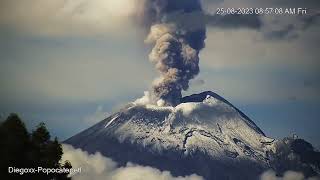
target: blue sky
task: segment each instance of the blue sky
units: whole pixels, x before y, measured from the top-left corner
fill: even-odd
[[[148,90],[157,73],[152,64],[147,60],[151,48],[143,43],[145,36],[144,30],[130,18],[135,11],[132,1],[125,0],[117,1],[108,0],[103,3],[99,0],[85,1],[32,1],[2,1],[0,7],[0,111],[3,117],[12,112],[17,112],[26,122],[30,129],[43,120],[47,124],[53,135],[65,139],[92,125],[129,102],[143,95],[143,91]],[[254,121],[268,136],[280,138],[294,133],[320,147],[320,134],[318,130],[320,126],[320,63],[319,59],[320,25],[319,16],[314,13],[319,11],[319,3],[309,0],[303,6],[296,1],[271,2],[244,0],[239,3],[228,1],[213,1],[203,0],[206,13],[213,15],[217,7],[261,7],[265,6],[294,7],[304,6],[310,9],[308,16],[258,16],[259,26],[249,26],[245,19],[236,26],[223,25],[223,21],[218,24],[208,25],[207,30],[206,48],[201,51],[200,67],[201,71],[198,77],[191,82],[191,87],[184,95],[209,90],[216,92],[238,107]]]

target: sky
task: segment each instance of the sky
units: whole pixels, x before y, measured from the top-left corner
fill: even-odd
[[[31,129],[40,122],[45,122],[53,136],[57,136],[63,140],[93,125],[132,101],[142,96],[144,91],[150,89],[153,79],[159,75],[147,57],[152,47],[144,42],[147,30],[133,18],[138,8],[139,0],[29,0],[0,0],[0,112],[3,120],[10,112],[17,112]],[[318,0],[274,0],[240,0],[235,2],[230,0],[201,0],[207,17],[207,30],[206,47],[200,52],[200,73],[190,84],[190,88],[184,95],[210,90],[218,93],[245,113],[270,137],[281,138],[295,134],[320,148],[320,69],[320,13],[320,4]],[[307,8],[308,13],[304,15],[271,15],[221,16],[216,14],[217,8],[244,8],[248,7],[259,8],[273,7],[282,8]]]

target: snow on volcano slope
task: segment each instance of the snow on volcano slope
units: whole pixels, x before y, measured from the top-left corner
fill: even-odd
[[[90,153],[98,151],[104,155],[113,159],[122,165],[128,162],[151,166],[163,170],[170,170],[174,176],[187,175],[195,173],[207,179],[216,179],[220,180],[227,179],[258,179],[258,175],[262,173],[269,165],[268,154],[273,148],[273,139],[267,138],[264,134],[249,118],[227,101],[213,92],[205,92],[187,97],[182,99],[182,103],[174,107],[160,107],[152,105],[143,105],[134,103],[88,129],[72,137],[65,142]]]

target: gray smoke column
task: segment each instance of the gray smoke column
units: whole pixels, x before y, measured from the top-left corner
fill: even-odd
[[[153,49],[149,56],[150,61],[154,63],[161,76],[154,81],[151,92],[152,97],[154,102],[162,102],[161,105],[169,105],[173,106],[178,105],[182,96],[181,91],[189,89],[189,81],[195,77],[199,72],[199,52],[204,46],[204,42],[206,35],[204,16],[201,5],[200,0],[145,0],[143,7],[143,22],[150,31],[148,36],[145,41],[146,42],[154,45]]]

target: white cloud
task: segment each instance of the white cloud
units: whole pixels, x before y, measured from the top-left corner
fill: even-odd
[[[80,149],[75,149],[69,145],[63,145],[63,149],[64,153],[62,159],[64,161],[69,160],[74,168],[81,167],[81,173],[75,174],[71,179],[78,180],[86,180],[90,179],[99,180],[141,180],[145,179],[152,180],[203,180],[203,178],[194,174],[189,176],[181,177],[176,177],[172,176],[170,172],[166,171],[161,171],[155,168],[143,166],[136,165],[129,163],[124,167],[117,167],[117,163],[109,158],[105,157],[98,152],[94,154],[90,154]]]
[[[13,0],[6,0],[1,1],[0,12],[0,24],[8,25],[14,27],[18,30],[23,30],[35,34],[48,35],[52,36],[71,35],[81,34],[82,35],[103,34],[111,31],[116,32],[124,26],[128,28],[130,23],[130,16],[135,12],[136,0],[70,0],[23,0],[19,1]]]
[[[303,174],[299,172],[291,171],[286,171],[283,176],[284,177],[278,177],[274,171],[270,170],[268,170],[261,175],[260,180],[319,180],[319,178],[317,177],[305,178]]]
[[[149,91],[144,91],[144,96],[143,96],[140,98],[139,98],[132,103],[139,105],[143,105],[152,104],[151,97],[151,95]]]

